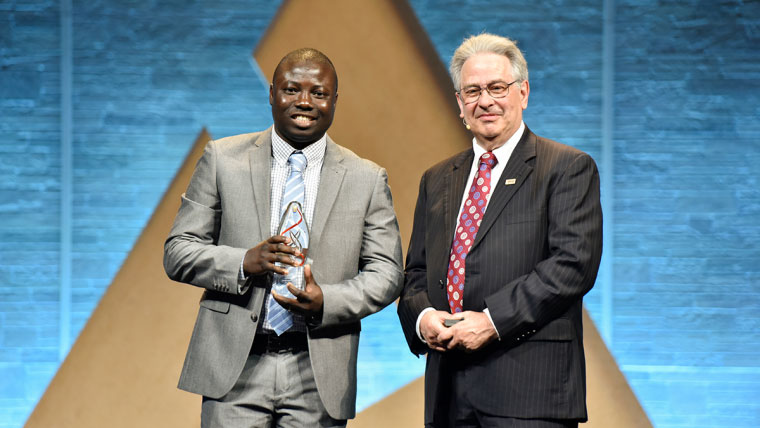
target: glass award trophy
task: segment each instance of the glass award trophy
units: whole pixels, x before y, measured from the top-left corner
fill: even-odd
[[[287,206],[281,218],[278,230],[279,235],[290,237],[290,245],[300,251],[300,255],[294,258],[297,266],[283,265],[278,262],[277,265],[284,267],[289,271],[287,275],[274,274],[273,279],[273,288],[279,294],[289,298],[295,298],[286,288],[289,282],[298,288],[303,289],[304,285],[303,267],[306,263],[309,244],[309,232],[307,223],[303,213],[302,204],[297,201],[292,201]]]

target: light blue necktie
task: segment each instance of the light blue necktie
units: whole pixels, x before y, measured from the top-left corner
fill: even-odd
[[[286,234],[291,240],[300,242],[296,247],[308,248],[308,230],[303,214],[303,208],[305,190],[303,174],[307,164],[307,160],[303,152],[297,151],[291,154],[288,160],[291,169],[290,174],[286,182],[281,202],[283,220],[282,225],[287,230]],[[291,313],[277,303],[270,294],[268,301],[268,310],[267,321],[278,336],[293,326],[293,318]],[[287,290],[287,283],[291,282],[297,287],[302,288],[303,276],[303,266],[296,267],[288,266],[289,274],[285,276],[274,273],[272,287],[278,294],[290,298],[295,297]],[[290,202],[299,202],[297,210]]]

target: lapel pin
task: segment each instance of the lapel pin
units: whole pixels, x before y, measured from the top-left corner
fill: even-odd
[[[516,183],[516,179],[514,178],[510,178],[512,179],[508,179],[505,181],[505,185],[514,185]]]

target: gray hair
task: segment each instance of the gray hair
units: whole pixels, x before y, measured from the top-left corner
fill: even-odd
[[[487,33],[483,33],[478,35],[466,38],[453,54],[450,64],[449,71],[456,91],[461,90],[461,71],[464,64],[469,58],[478,53],[492,53],[505,56],[509,59],[511,65],[513,78],[520,83],[529,79],[527,63],[522,53],[514,41],[508,38]]]

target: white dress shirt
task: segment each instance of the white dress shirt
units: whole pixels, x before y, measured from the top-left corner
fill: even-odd
[[[282,201],[282,196],[285,184],[290,174],[291,170],[288,160],[291,154],[297,150],[279,136],[275,128],[272,129],[272,145],[270,203],[270,235],[276,235],[281,217]],[[310,229],[313,217],[319,185],[321,169],[324,161],[326,146],[326,134],[302,150],[307,160],[307,165],[303,175],[305,190],[303,210],[307,225]],[[302,316],[293,314],[294,325],[288,331],[306,331],[305,324]],[[239,294],[243,294],[248,290],[245,285],[247,278],[244,273],[242,259],[238,287]],[[263,312],[263,320],[261,327],[266,331],[270,331],[271,327],[267,320],[268,307],[265,300]],[[303,278],[294,279],[293,283],[296,287],[303,288]]]

